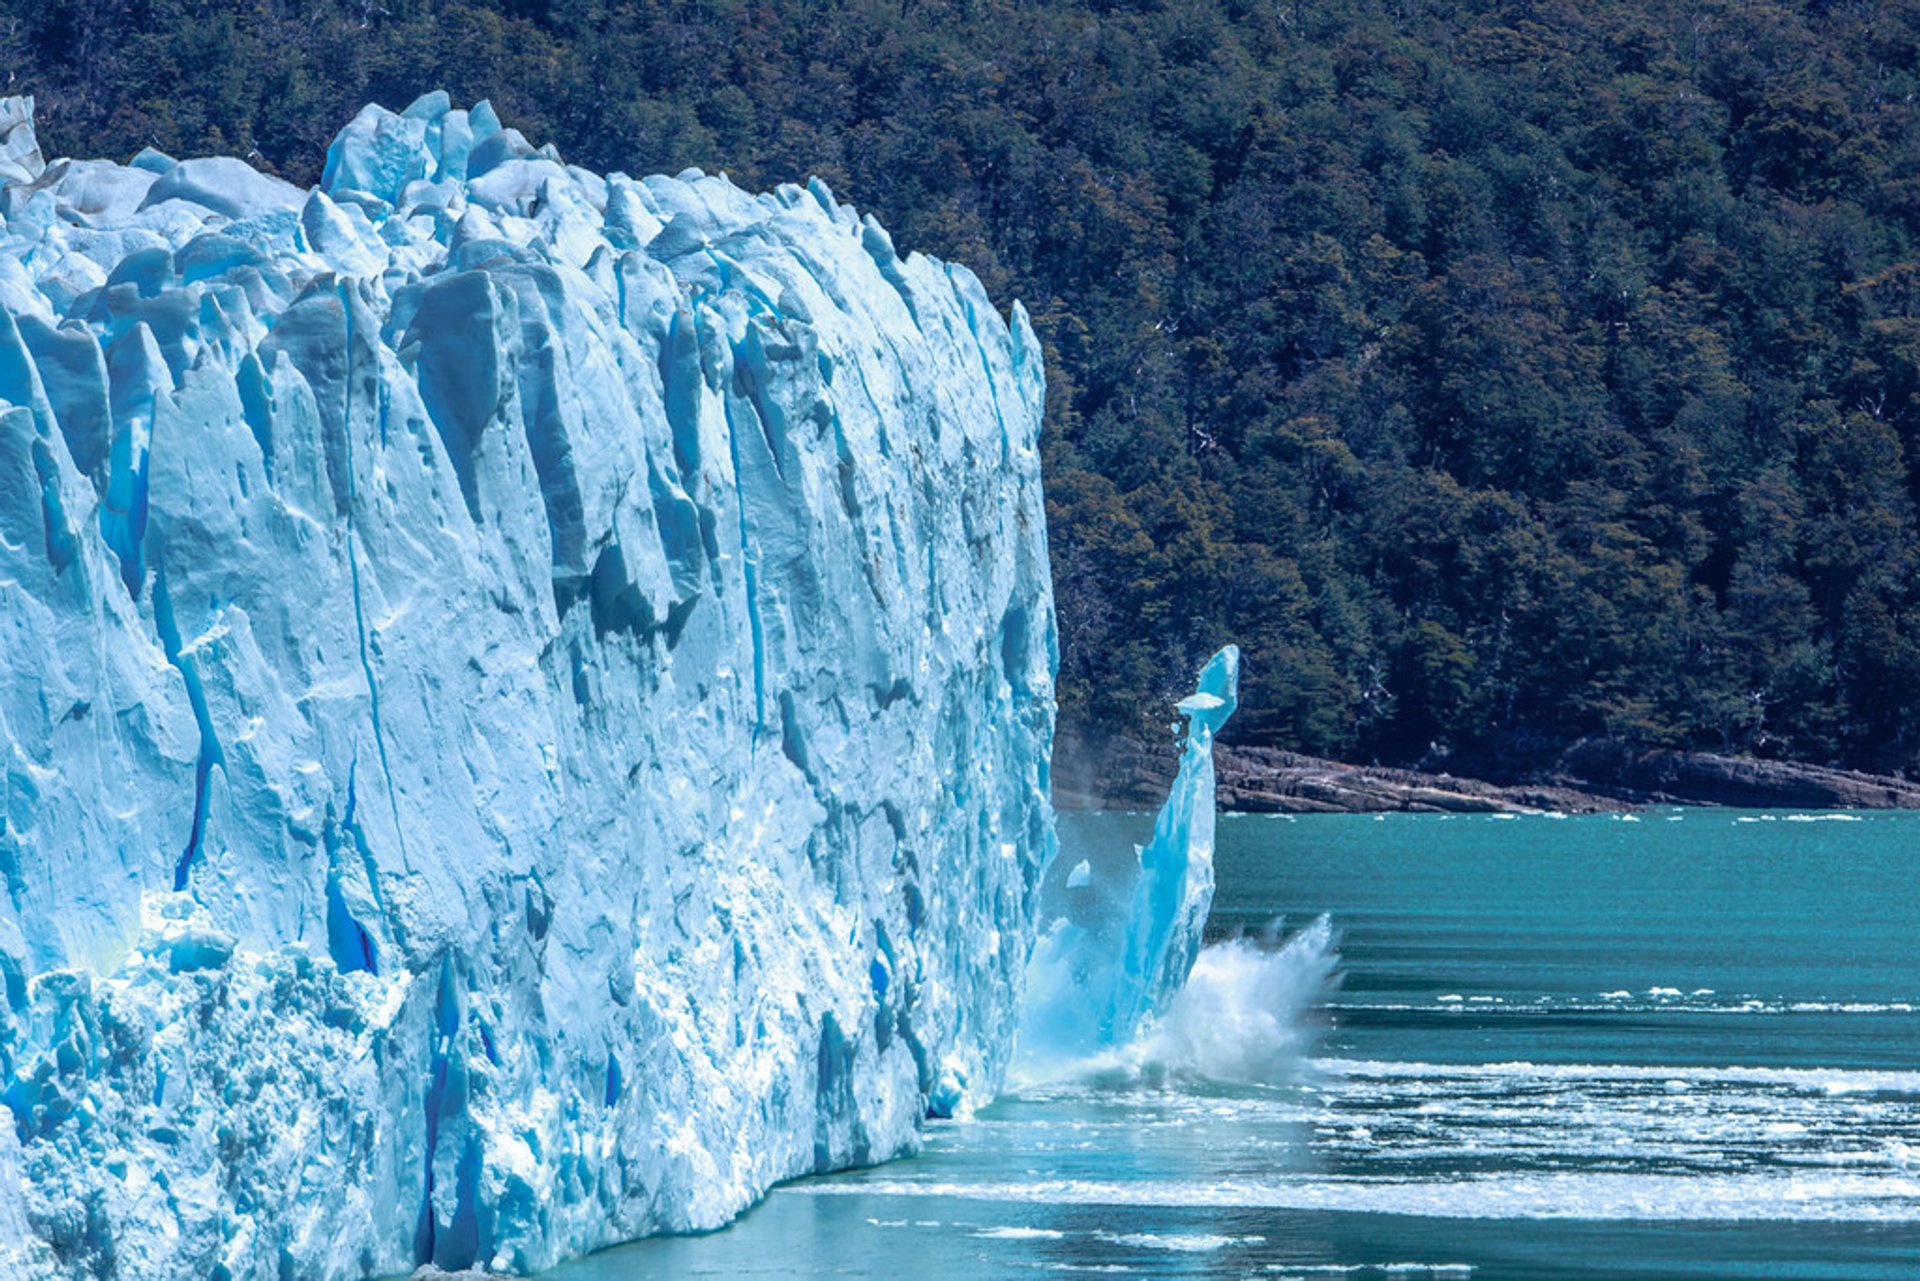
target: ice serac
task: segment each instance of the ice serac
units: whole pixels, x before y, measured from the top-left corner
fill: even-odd
[[[1076,863],[1059,886],[1047,885],[1043,931],[1032,957],[1026,1007],[1019,1034],[1021,1070],[1032,1077],[1070,1070],[1130,1041],[1179,994],[1195,964],[1214,891],[1215,783],[1211,742],[1237,706],[1239,650],[1229,645],[1210,658],[1198,677],[1196,692],[1176,704],[1188,723],[1177,776],[1156,820],[1151,840],[1124,863],[1114,861],[1098,876],[1087,859]]]
[[[602,177],[435,93],[397,114],[370,106],[332,144],[321,188],[304,192],[231,160],[43,161],[24,99],[0,112],[0,1271],[9,1276],[363,1277],[432,1265],[526,1271],[622,1237],[718,1226],[781,1178],[902,1153],[927,1116],[993,1090],[1005,1067],[1053,823],[1047,799],[1055,644],[1037,456],[1042,355],[1021,310],[1005,322],[968,271],[895,248],[819,183],[751,196],[718,176]]]

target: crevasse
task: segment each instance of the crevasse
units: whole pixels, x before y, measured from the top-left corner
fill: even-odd
[[[992,1091],[1004,1070],[1053,822],[1047,799],[1055,641],[1037,457],[1042,357],[1022,311],[1005,324],[968,271],[909,254],[815,183],[751,197],[717,176],[600,177],[435,93],[398,114],[370,106],[332,144],[321,188],[303,192],[232,159],[43,162],[26,99],[0,105],[0,1117],[0,1270],[12,1275],[363,1277],[429,1263],[526,1271],[622,1237],[721,1224],[779,1179],[908,1150],[924,1116]]]

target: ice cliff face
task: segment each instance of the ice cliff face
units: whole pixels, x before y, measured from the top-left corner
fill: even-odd
[[[303,192],[231,159],[42,162],[27,100],[0,103],[0,998],[0,1270],[10,1275],[341,1277],[478,1264],[523,1271],[622,1237],[721,1224],[779,1178],[900,1153],[924,1116],[993,1086],[1004,1067],[1053,822],[1046,797],[1055,650],[1037,459],[1042,357],[1018,306],[1008,327],[968,271],[895,249],[819,184],[751,197],[719,177],[601,178],[434,94],[397,115],[370,106],[333,143],[321,189]]]

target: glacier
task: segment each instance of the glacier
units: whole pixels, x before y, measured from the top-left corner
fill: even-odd
[[[319,187],[303,191],[234,159],[45,160],[28,98],[0,100],[0,984],[0,1270],[10,1276],[367,1277],[429,1265],[527,1272],[620,1238],[721,1225],[780,1179],[911,1151],[925,1119],[991,1095],[1007,1069],[1053,830],[1048,780],[1057,653],[1036,442],[1043,401],[1041,348],[1017,303],[1004,321],[970,272],[895,246],[818,181],[751,196],[720,176],[598,176],[436,92],[397,112],[368,106],[333,141]]]

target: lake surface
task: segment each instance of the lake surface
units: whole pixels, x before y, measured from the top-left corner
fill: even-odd
[[[649,1276],[974,1278],[1061,1275],[1462,1278],[1916,1278],[1920,1263],[1920,814],[1833,815],[1687,810],[1624,817],[1341,816],[1221,818],[1211,937],[1331,916],[1340,980],[1285,1015],[1295,1038],[1289,1056],[1238,1084],[1204,1080],[1207,1058],[1022,1087],[969,1120],[934,1126],[923,1155],[866,1171],[787,1184],[733,1227],[710,1236],[641,1242],[557,1269],[553,1281],[612,1281]],[[1062,858],[1110,865],[1148,834],[1150,815],[1065,815]],[[1302,944],[1267,963],[1296,966],[1309,987],[1324,960]]]

